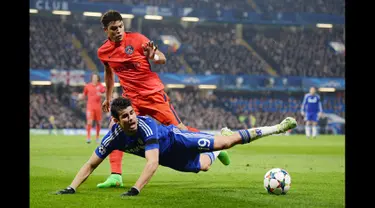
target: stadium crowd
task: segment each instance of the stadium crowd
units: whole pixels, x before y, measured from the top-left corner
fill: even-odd
[[[167,65],[153,65],[152,70],[159,73],[222,74],[240,75],[245,74],[256,75],[262,75],[266,73],[267,65],[264,60],[274,68],[280,75],[287,76],[340,77],[345,77],[345,56],[341,54],[336,54],[328,47],[327,42],[332,41],[345,42],[343,28],[324,29],[310,28],[299,29],[292,27],[285,28],[275,27],[260,28],[247,25],[243,27],[243,37],[263,59],[260,58],[237,39],[235,26],[230,24],[205,24],[186,27],[180,24],[166,21],[151,21],[143,20],[142,26],[138,28],[138,23],[133,19],[128,29],[135,32],[139,28],[143,34],[160,44],[160,35],[172,35],[181,42],[180,50],[170,46],[165,52],[167,59]],[[243,96],[236,94],[224,95],[216,92],[204,93],[200,91],[176,90],[170,90],[168,93],[175,108],[183,122],[187,125],[201,129],[219,129],[226,126],[232,129],[237,129],[268,125],[277,123],[287,116],[296,117],[299,123],[304,123],[299,111],[303,93],[293,96],[276,96],[260,95]],[[37,69],[88,69],[87,65],[82,55],[82,49],[85,48],[101,72],[104,68],[96,56],[97,49],[106,38],[99,23],[98,19],[83,18],[77,19],[72,15],[63,21],[58,17],[43,17],[36,15],[30,15],[30,68]],[[51,115],[57,128],[85,128],[85,101],[78,101],[78,94],[83,90],[79,88],[53,86],[36,88],[30,93],[30,128],[49,128],[51,124]],[[345,102],[344,95],[336,97],[323,97],[323,108],[326,113],[335,113],[345,118]],[[104,114],[101,126],[108,127],[109,114]],[[181,1],[174,2],[193,4],[205,4],[204,1]],[[230,1],[219,0],[214,2],[231,7]],[[305,6],[295,5],[295,8],[304,8],[308,11],[312,10],[307,2]],[[145,3],[160,2],[169,3],[169,0],[150,0]],[[80,42],[84,48],[77,47],[75,40]],[[135,5],[140,2],[136,0],[128,1]],[[280,9],[277,5],[273,9]],[[318,9],[313,11],[324,11]]]
[[[244,74],[264,74],[266,66],[264,62],[258,58],[244,46],[237,43],[236,38],[234,25],[224,25],[202,26],[184,28],[180,25],[171,23],[156,23],[145,20],[143,30],[151,39],[155,39],[162,35],[172,35],[178,38],[183,46],[183,54],[186,61],[192,69],[194,74],[231,74],[235,75]],[[167,68],[170,70],[175,70],[172,68]],[[156,67],[154,68],[158,71]]]
[[[279,97],[270,96],[267,92],[252,96],[247,96],[224,93],[208,92],[196,90],[173,90],[169,89],[167,92],[181,120],[187,125],[202,129],[216,130],[226,126],[232,129],[238,129],[269,125],[278,123],[284,118],[288,116],[292,116],[296,118],[299,123],[303,124],[303,118],[300,113],[300,106],[303,94],[292,96],[285,94]],[[49,128],[49,117],[54,116],[57,128],[85,128],[85,108],[86,104],[84,100],[78,100],[78,93],[81,93],[80,88],[64,88],[60,90],[54,90],[47,87],[35,88],[30,95],[31,100],[30,105],[31,114],[30,121],[30,128]],[[322,97],[323,103],[323,108],[325,113],[334,113],[345,118],[345,101],[344,94],[340,92],[331,96]],[[103,113],[102,126],[108,126],[109,122],[109,113]]]
[[[343,28],[328,29],[310,28],[299,29],[291,27],[289,28],[264,28],[261,30],[250,26],[245,29],[244,37],[256,47],[259,52],[263,52],[265,58],[277,64],[277,68],[279,68],[279,74],[290,76],[330,77],[345,77],[345,56],[342,54],[337,54],[327,45],[331,41],[335,41],[345,43],[343,32]]]
[[[178,24],[174,23],[144,21],[142,25],[142,33],[151,39],[160,42],[160,35],[171,35],[177,38],[181,43],[181,51],[176,52],[172,50],[164,51],[168,58],[167,65],[153,65],[151,70],[161,73],[166,73],[217,74],[230,74],[234,75],[249,74],[265,75],[267,66],[265,60],[281,75],[292,76],[339,77],[345,77],[345,55],[336,53],[327,45],[329,41],[345,42],[342,28],[326,29],[311,28],[297,29],[292,27],[288,28],[260,28],[248,26],[244,27],[243,36],[264,59],[258,58],[254,53],[236,40],[234,25],[226,24],[190,27],[185,28]],[[81,49],[75,48],[72,42],[73,36],[78,39],[87,50],[99,70],[103,70],[103,66],[96,56],[97,50],[106,38],[98,23],[77,21],[71,27],[64,23],[53,18],[36,17],[32,16],[30,26],[30,50],[30,67],[37,69],[49,69],[53,68],[70,69],[88,69],[81,55]],[[54,39],[54,43],[49,42]],[[132,28],[137,27],[133,24]]]
[[[278,12],[289,13],[293,12],[304,13],[315,13],[322,14],[341,15],[345,15],[345,1],[337,0],[319,0],[315,1],[307,0],[255,0],[256,4],[260,9],[261,11],[266,12]]]
[[[69,93],[63,93],[56,90],[51,89],[42,87],[42,88],[34,88],[30,94],[30,128],[47,129],[52,125],[51,118],[52,116],[54,121],[53,121],[57,129],[70,128],[81,128],[85,126],[85,120],[81,117],[66,104],[69,100]]]
[[[48,18],[33,16],[30,20],[29,28],[30,32],[29,40],[30,44],[30,55],[29,64],[30,68],[37,69],[88,69],[80,53],[80,50],[75,47],[72,41],[73,37],[72,33],[68,31],[67,27],[57,18]]]
[[[108,2],[119,3],[136,6],[141,5],[149,5],[156,6],[173,8],[178,7],[185,7],[207,9],[207,8],[214,9],[221,9],[225,10],[230,9],[237,9],[244,10],[248,12],[260,11],[263,12],[297,12],[329,14],[338,15],[344,15],[345,7],[345,1],[335,0],[320,0],[316,1],[306,0],[299,0],[295,1],[289,0],[255,0],[251,1],[237,0],[228,1],[222,0],[105,0],[87,0],[93,2]]]
[[[248,11],[254,11],[250,4],[246,1],[240,0],[234,0],[230,1],[222,0],[111,0],[107,1],[103,0],[87,0],[93,2],[97,2],[101,3],[105,2],[120,3],[134,6],[145,5],[165,7],[171,8],[184,7],[194,8],[207,9],[221,9],[225,10],[230,9],[245,9]]]

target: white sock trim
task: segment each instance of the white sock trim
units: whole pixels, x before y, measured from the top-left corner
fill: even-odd
[[[220,153],[222,151],[215,151],[213,152],[215,159],[216,159]]]
[[[305,127],[305,132],[307,137],[310,137],[311,133],[311,127],[307,125]]]
[[[314,126],[312,128],[312,136],[315,137],[317,136],[317,128],[318,127]]]

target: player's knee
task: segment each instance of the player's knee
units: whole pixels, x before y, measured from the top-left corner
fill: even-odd
[[[204,171],[205,172],[209,170],[210,166],[210,164],[203,164],[205,165],[201,165],[201,171]]]

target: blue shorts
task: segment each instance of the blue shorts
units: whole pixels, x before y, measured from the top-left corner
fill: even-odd
[[[160,156],[160,164],[182,172],[199,172],[201,168],[200,163],[200,157],[201,153],[205,152],[209,152],[213,151],[214,143],[214,135],[200,132],[193,132],[180,130],[174,127],[170,133],[171,138],[173,141],[167,154]]]
[[[306,113],[305,120],[305,121],[309,121],[318,122],[318,113]]]

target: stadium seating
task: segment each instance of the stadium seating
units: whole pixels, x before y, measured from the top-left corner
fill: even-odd
[[[43,88],[41,91],[36,90],[30,94],[30,128],[35,128],[46,129],[50,127],[49,117],[53,116],[54,118],[56,127],[59,129],[68,128],[85,128],[85,120],[81,117],[76,114],[71,108],[63,102],[68,94],[69,93],[65,93],[59,98],[57,94],[52,92],[52,90]]]
[[[262,12],[282,12],[289,13],[287,12],[310,13],[327,14],[340,15],[344,15],[345,7],[345,1],[337,0],[319,0],[315,1],[307,0],[254,0],[256,4]]]
[[[276,124],[286,117],[289,116],[295,117],[300,124],[304,123],[303,118],[300,113],[300,108],[303,96],[302,92],[291,96],[287,93],[277,93],[271,94],[266,92],[262,93],[252,93],[251,96],[225,92],[206,93],[196,90],[169,90],[167,91],[172,103],[180,118],[185,124],[200,129],[220,129],[225,126],[234,129],[248,128],[252,127],[250,115],[254,116],[255,120],[255,126],[263,126]],[[43,128],[48,127],[48,119],[52,114],[55,118],[58,128],[85,128],[85,120],[86,102],[77,100],[77,95],[82,92],[78,86],[76,89],[68,88],[62,89],[59,94],[48,88],[43,87],[39,91],[34,89],[30,96],[31,101],[30,104],[31,111],[30,128]],[[323,103],[323,108],[325,113],[334,113],[345,118],[345,96],[343,92],[339,92],[331,95],[321,95]],[[109,123],[109,114],[103,113],[103,119],[101,125],[106,128]]]
[[[239,0],[228,1],[222,0],[154,0],[106,0],[108,1],[100,0],[89,0],[87,1],[101,3],[105,2],[120,3],[128,5],[148,5],[173,8],[180,7],[203,8],[228,9],[240,9],[249,12],[259,11],[264,12],[283,12],[288,13],[288,12],[328,14],[339,15],[344,15],[345,7],[345,2],[338,0],[320,0],[316,1],[306,0],[299,0],[295,1],[289,0],[253,0],[251,5],[249,1]]]
[[[143,25],[143,31],[152,39],[158,38],[159,35],[172,35],[177,37],[185,47],[183,51],[183,56],[195,74],[265,74],[265,64],[257,58],[247,49],[243,46],[236,43],[233,25],[229,25],[199,26],[185,29],[180,25],[176,24],[145,21]]]
[[[149,21],[143,21],[141,29],[144,35],[161,44],[160,35],[174,35],[182,44],[180,51],[164,50],[167,56],[167,65],[153,65],[151,70],[161,73],[223,74],[239,75],[244,74],[255,74],[259,75],[266,74],[267,65],[264,60],[276,70],[279,75],[286,76],[340,77],[345,77],[345,56],[341,54],[335,54],[326,42],[333,41],[345,42],[342,28],[327,29],[309,28],[300,29],[292,28],[269,27],[260,29],[249,25],[244,26],[243,37],[263,59],[259,58],[247,48],[236,41],[234,25],[227,24],[211,25],[202,25],[185,28],[177,23]],[[97,50],[106,38],[98,21],[86,20],[77,20],[69,26],[56,18],[36,17],[31,17],[30,29],[31,33],[30,38],[30,68],[46,69],[54,68],[67,69],[88,69],[80,52],[72,43],[72,36],[79,40],[87,51],[99,71],[103,70],[102,65],[96,56]],[[136,21],[132,21],[131,31],[136,31]],[[46,37],[51,37],[47,41],[43,41]],[[55,42],[51,42],[53,37]]]
[[[108,1],[102,0],[89,0],[87,1],[101,3],[105,2],[120,3],[128,5],[145,5],[165,7],[174,8],[179,7],[202,8],[206,9],[208,8],[213,9],[211,8],[218,9],[245,9],[248,11],[253,11],[252,7],[247,1],[241,0],[234,0],[230,1],[222,0],[106,0]]]
[[[34,15],[30,17],[30,39],[29,37],[30,45],[30,68],[39,69],[86,69],[87,67],[81,56],[80,51],[73,45],[72,40],[73,35],[62,21],[55,17],[51,17],[47,18],[35,16]]]
[[[264,54],[264,58],[270,63],[274,63],[275,67],[278,71],[280,75],[289,76],[327,77],[345,77],[345,56],[342,54],[336,54],[328,45],[328,41],[337,41],[345,43],[343,32],[343,28],[324,29],[312,28],[297,29],[292,27],[287,28],[273,27],[259,29],[251,26],[247,26],[244,33],[244,37],[259,53]]]

